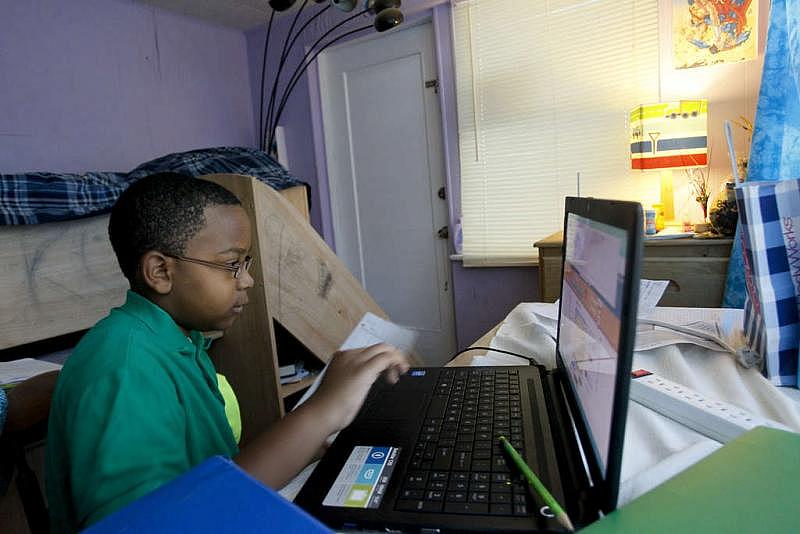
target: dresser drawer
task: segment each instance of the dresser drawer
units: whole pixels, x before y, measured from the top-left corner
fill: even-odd
[[[722,300],[727,272],[728,258],[707,258],[645,257],[643,261],[642,278],[654,280],[666,280],[670,282],[659,304],[661,306],[699,307],[720,307]]]

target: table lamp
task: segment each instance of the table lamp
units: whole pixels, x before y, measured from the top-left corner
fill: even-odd
[[[671,221],[675,219],[672,170],[707,166],[708,153],[707,130],[707,100],[685,100],[639,105],[630,112],[630,135],[631,169],[644,171],[661,170],[660,191],[661,202],[665,221]]]

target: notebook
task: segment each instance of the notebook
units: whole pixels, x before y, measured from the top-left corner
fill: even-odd
[[[630,202],[568,197],[565,203],[563,262],[557,345],[557,368],[549,371],[538,365],[511,367],[413,368],[393,386],[377,381],[353,423],[339,434],[294,501],[332,528],[407,530],[504,532],[561,529],[547,506],[532,494],[498,442],[499,435],[506,436],[570,516],[576,528],[588,524],[615,508],[619,484],[639,288],[643,225],[641,205]]]
[[[668,481],[590,526],[585,532],[592,534],[627,532],[670,533],[683,532],[723,533],[738,532],[798,532],[797,497],[800,487],[800,434],[764,427],[758,427],[740,436]]]
[[[213,456],[187,472],[102,519],[84,531],[90,534],[115,533],[180,532],[204,533],[264,531],[263,525],[269,525],[273,532],[304,534],[323,534],[332,532],[319,522],[272,490],[250,476],[230,460],[219,456]]]

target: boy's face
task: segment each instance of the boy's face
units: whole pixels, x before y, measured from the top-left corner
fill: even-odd
[[[235,279],[232,272],[199,264],[168,258],[173,263],[172,268],[174,274],[172,288],[164,303],[175,321],[186,330],[210,331],[227,329],[236,321],[248,301],[246,292],[253,284],[253,278],[245,270]],[[232,265],[243,262],[251,247],[251,230],[249,220],[242,207],[231,205],[219,205],[205,208],[206,225],[187,244],[183,256],[216,263]]]

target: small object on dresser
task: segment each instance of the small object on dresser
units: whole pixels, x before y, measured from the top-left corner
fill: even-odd
[[[645,212],[645,233],[648,235],[654,235],[656,232],[656,211],[653,209],[646,209]]]
[[[734,236],[738,219],[738,208],[735,200],[725,199],[719,199],[710,211],[709,215],[709,219],[714,231],[724,236]]]

